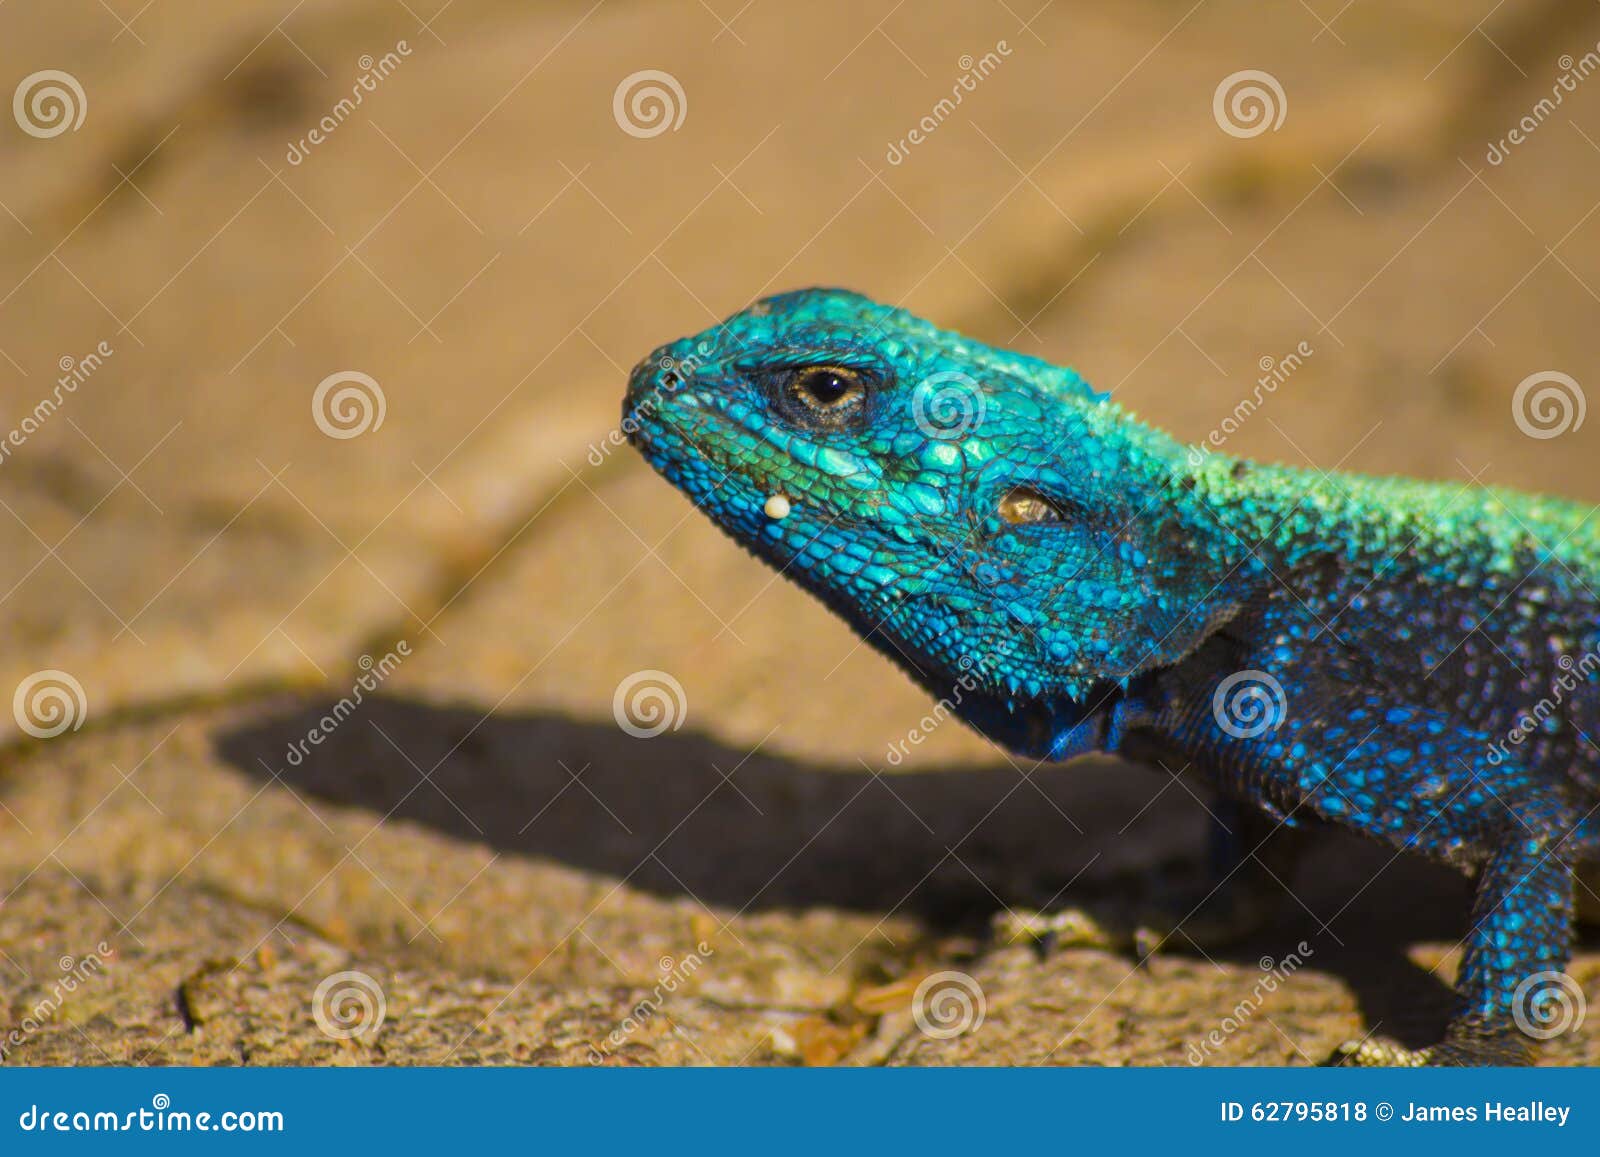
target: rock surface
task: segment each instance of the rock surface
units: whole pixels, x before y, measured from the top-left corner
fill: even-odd
[[[1207,797],[1186,780],[1109,762],[1034,769],[964,731],[813,602],[727,543],[614,439],[621,380],[643,352],[781,287],[848,284],[973,334],[1069,364],[1175,435],[1268,459],[1498,483],[1600,501],[1593,426],[1534,438],[1512,412],[1517,383],[1540,372],[1591,373],[1600,291],[1600,86],[1579,82],[1548,112],[1539,103],[1600,39],[1600,10],[1585,2],[1275,6],[1142,0],[1098,10],[826,2],[803,21],[782,5],[568,0],[543,5],[171,0],[140,10],[72,0],[0,7],[6,83],[54,68],[79,84],[86,116],[74,131],[6,121],[0,148],[0,691],[57,689],[75,728],[26,695],[0,722],[0,1054],[16,1063],[1302,1064],[1371,1029],[1422,1044],[1442,1025],[1467,904],[1462,881],[1372,848],[1324,840],[1280,891],[1273,921],[1224,951],[1180,936],[1142,967],[1120,947],[1037,952],[992,933],[995,912],[1056,903],[1125,915],[1181,901],[1202,857]],[[1226,131],[1213,97],[1226,76],[1264,70],[1282,87],[1283,124],[1255,135]],[[682,124],[661,133],[613,96],[639,70],[668,72]],[[618,725],[619,687],[668,712],[661,734],[641,739]],[[1552,1041],[1551,1060],[1600,1062],[1594,1029]],[[1600,1000],[1600,944],[1581,942],[1572,976]]]

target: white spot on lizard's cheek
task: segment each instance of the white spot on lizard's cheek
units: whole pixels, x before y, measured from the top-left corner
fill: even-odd
[[[782,495],[772,495],[766,499],[763,509],[767,516],[775,520],[781,520],[785,518],[791,513],[792,507],[789,499]]]

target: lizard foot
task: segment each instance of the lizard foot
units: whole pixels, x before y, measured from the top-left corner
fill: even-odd
[[[1330,1067],[1422,1067],[1431,1064],[1432,1049],[1411,1049],[1384,1038],[1369,1038],[1344,1042],[1335,1049],[1324,1065]]]
[[[1441,1044],[1421,1049],[1410,1049],[1382,1038],[1346,1042],[1336,1049],[1325,1064],[1340,1067],[1443,1067],[1524,1066],[1531,1064],[1534,1058],[1527,1039],[1514,1029],[1495,1030],[1470,1019],[1452,1023]]]

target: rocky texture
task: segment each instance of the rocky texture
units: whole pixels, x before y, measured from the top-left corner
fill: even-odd
[[[1373,1026],[1417,1042],[1438,1031],[1465,904],[1461,882],[1369,849],[1324,844],[1281,890],[1280,917],[1227,951],[1179,940],[1142,968],[1124,951],[1071,948],[1047,959],[990,934],[990,915],[1009,906],[1078,902],[1111,914],[1174,901],[1198,872],[1206,803],[1187,782],[1111,763],[1032,769],[963,731],[811,601],[737,552],[612,440],[622,377],[644,351],[778,287],[842,283],[1069,365],[1173,432],[1267,458],[1480,480],[1600,499],[1592,426],[1532,439],[1512,419],[1516,383],[1538,371],[1590,372],[1600,234],[1600,86],[1583,81],[1498,165],[1485,157],[1600,37],[1593,4],[1309,6],[1141,3],[1019,16],[1006,7],[831,4],[799,22],[782,6],[686,2],[405,5],[369,0],[166,2],[138,11],[77,1],[0,7],[0,76],[69,70],[89,102],[82,127],[52,138],[0,131],[0,689],[58,668],[82,686],[87,725],[38,742],[0,712],[0,983],[13,1060],[37,1063],[589,1063],[894,1063],[1303,1063]],[[611,98],[625,75],[653,67],[676,77],[688,106],[680,129],[643,140],[618,127]],[[1272,72],[1288,105],[1279,130],[1236,138],[1213,118],[1218,81],[1246,67]],[[313,391],[346,370],[372,376],[385,409],[359,437],[330,438],[314,418]],[[348,1038],[315,1018],[321,982],[353,971],[382,991],[384,1024]],[[950,1037],[912,1017],[919,984],[941,972],[982,995],[982,1026]],[[636,672],[664,672],[668,729],[642,740],[617,727],[613,695]],[[394,61],[320,144],[306,135],[389,52]],[[1593,1030],[1554,1041],[1556,1059],[1600,1060]],[[1600,952],[1586,941],[1572,971],[1600,998]],[[1259,381],[1304,342],[1313,350],[1268,390]],[[947,109],[937,103],[971,70],[987,73]],[[1303,940],[1303,964],[1264,987]]]

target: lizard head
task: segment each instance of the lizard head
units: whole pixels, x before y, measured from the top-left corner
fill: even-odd
[[[813,289],[767,298],[708,331],[658,348],[631,373],[622,428],[651,464],[735,539],[823,599],[886,653],[934,689],[965,677],[1012,712],[1031,700],[1082,703],[1123,686],[1139,672],[1180,659],[1226,612],[1218,583],[1226,572],[1214,527],[1184,517],[1185,477],[1193,472],[1185,448],[1136,422],[1071,370],[986,345],[848,291]]]

